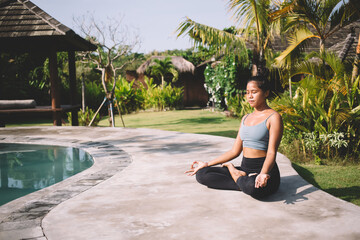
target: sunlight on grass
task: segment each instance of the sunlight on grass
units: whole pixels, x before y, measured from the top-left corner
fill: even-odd
[[[293,162],[293,166],[298,173],[307,181],[313,185],[337,197],[350,202],[359,206],[360,206],[360,179],[359,175],[360,171],[360,165],[346,166],[329,166],[309,164],[294,164]]]
[[[179,111],[155,112],[146,112],[124,115],[123,118],[126,127],[133,128],[148,128],[182,132],[215,135],[236,138],[240,122],[240,119],[228,118],[223,114],[218,112],[212,112],[208,110],[177,110]],[[115,118],[115,127],[123,127],[120,117],[117,114]],[[109,126],[109,122],[107,118],[105,118],[100,121],[99,126]]]

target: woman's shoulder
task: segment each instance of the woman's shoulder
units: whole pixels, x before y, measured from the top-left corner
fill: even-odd
[[[241,119],[241,122],[248,117],[251,113],[246,113],[248,114],[243,115]]]
[[[271,110],[269,114],[269,118],[274,116],[274,118],[281,118],[281,114],[276,111],[272,109]]]
[[[281,124],[282,124],[282,118],[281,114],[276,111],[272,109],[270,110],[272,110],[270,114],[269,115],[268,120],[270,123],[273,122],[277,122]]]

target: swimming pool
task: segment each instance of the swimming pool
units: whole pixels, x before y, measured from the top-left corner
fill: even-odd
[[[43,145],[21,144],[16,144],[0,143],[0,206],[15,199],[30,193],[44,188],[54,184],[74,175],[92,166],[93,160],[89,154],[82,150],[77,148]]]

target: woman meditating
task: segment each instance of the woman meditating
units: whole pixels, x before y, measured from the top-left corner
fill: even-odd
[[[249,195],[258,199],[269,195],[277,191],[280,183],[280,175],[276,160],[277,150],[281,140],[283,131],[283,125],[281,116],[267,105],[266,100],[269,94],[269,86],[268,82],[260,77],[253,77],[247,82],[246,95],[247,102],[255,109],[251,114],[247,114],[242,118],[238,134],[234,144],[231,150],[208,162],[194,161],[191,166],[190,170],[186,171],[191,176],[195,174],[198,182],[212,188],[230,190],[240,190]],[[239,156],[243,151],[243,159],[240,167],[235,167],[230,161]],[[211,167],[220,163],[222,167]]]

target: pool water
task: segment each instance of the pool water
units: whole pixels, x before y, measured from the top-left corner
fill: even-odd
[[[72,176],[92,166],[93,160],[91,156],[83,150],[75,148],[43,145],[21,144],[14,144],[0,143],[0,206],[15,199],[30,193],[44,188],[54,184]]]

